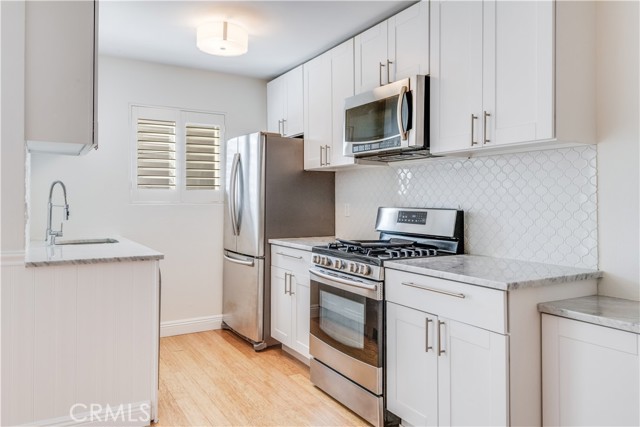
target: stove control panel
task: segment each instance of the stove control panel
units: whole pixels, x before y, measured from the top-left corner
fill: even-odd
[[[330,270],[340,271],[354,275],[375,280],[383,280],[383,268],[375,265],[369,265],[365,263],[356,261],[349,261],[331,256],[317,254],[313,254],[312,261],[315,265],[323,267]]]

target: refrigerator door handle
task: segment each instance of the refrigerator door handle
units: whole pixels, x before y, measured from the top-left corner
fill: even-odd
[[[253,266],[254,264],[254,260],[252,259],[249,260],[245,259],[240,259],[229,256],[226,251],[223,256],[224,256],[224,259],[229,261],[235,263],[248,266]]]
[[[235,153],[232,164],[231,173],[231,178],[229,200],[229,213],[231,221],[231,224],[234,236],[239,235],[237,220],[237,185],[240,157],[240,153]]]

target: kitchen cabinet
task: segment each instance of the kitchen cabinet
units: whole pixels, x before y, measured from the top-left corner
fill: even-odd
[[[463,282],[466,278],[456,273],[456,281],[387,267],[385,271],[387,362],[387,408],[410,425],[542,425],[542,372],[540,342],[541,338],[539,314],[537,308],[539,302],[593,294],[596,290],[596,279],[549,283],[545,286],[487,287]],[[500,265],[511,274],[519,268],[513,265],[511,270],[503,263],[494,264],[489,258],[478,257],[452,264],[458,273],[476,263],[487,268],[495,284],[495,269]]]
[[[378,86],[389,83],[418,74],[429,74],[429,1],[421,1],[360,34],[355,36],[355,93],[361,93],[372,89]]]
[[[37,267],[25,267],[24,263],[2,266],[2,311],[3,349],[13,350],[2,353],[3,377],[10,385],[8,394],[3,392],[2,425],[75,425],[79,418],[89,417],[89,405],[111,403],[114,411],[110,416],[105,405],[95,409],[95,416],[105,421],[109,415],[111,424],[122,425],[126,421],[116,415],[117,405],[122,405],[130,425],[149,425],[150,420],[157,420],[160,294],[159,283],[159,261],[152,251],[142,261],[125,261],[141,255],[131,250],[129,243],[113,262],[97,262],[96,259],[105,259],[112,249],[91,249],[99,256],[82,258],[85,263],[73,264],[73,251],[46,247],[37,250],[44,253],[55,249],[57,256],[50,259],[41,257]]]
[[[412,302],[413,292],[406,293],[402,283],[414,283],[414,281],[393,282],[387,288],[387,405],[389,410],[412,425],[506,425],[508,421],[507,397],[508,385],[507,379],[508,369],[507,336],[457,321],[447,316],[422,311]],[[458,297],[464,294],[457,291],[451,295],[439,294],[449,298],[442,309],[453,318],[469,309],[474,316],[482,303],[498,312],[503,311],[504,292],[487,290],[491,295],[482,295],[483,289],[480,293],[475,293],[473,303]],[[426,283],[425,278],[420,278],[420,283]]]
[[[451,1],[432,1],[431,28],[431,106],[430,110],[431,132],[431,152],[435,154],[474,154],[568,146],[578,143],[595,143],[595,49],[595,5],[588,2],[547,2]]]
[[[309,170],[323,169],[334,170],[354,165],[356,161],[353,157],[343,156],[344,99],[354,95],[354,66],[353,38],[304,64],[304,137],[305,141],[304,160],[304,169]]]
[[[267,131],[278,133],[284,136],[296,136],[303,133],[303,71],[302,66],[299,66],[269,82],[267,86]]]
[[[311,266],[311,253],[307,251],[280,246],[272,245],[271,262],[271,336],[307,360],[309,359],[310,286],[310,279],[308,271]]]
[[[578,425],[640,425],[640,342],[638,334],[542,313],[543,406],[543,424],[551,426]]]
[[[30,1],[25,4],[26,10],[25,57],[25,136],[30,153],[55,153],[73,155],[83,154],[97,147],[97,27],[98,20],[97,2],[93,1]]]

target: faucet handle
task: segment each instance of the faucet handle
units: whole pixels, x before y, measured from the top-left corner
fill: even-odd
[[[69,206],[68,204],[65,204],[64,208],[65,216],[65,220],[68,220],[70,215]]]

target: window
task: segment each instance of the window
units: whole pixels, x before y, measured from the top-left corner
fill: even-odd
[[[222,143],[224,132],[224,116],[220,114],[206,113],[167,108],[132,106],[131,113],[131,125],[133,137],[132,180],[132,201],[137,202],[160,203],[207,203],[223,201]]]

